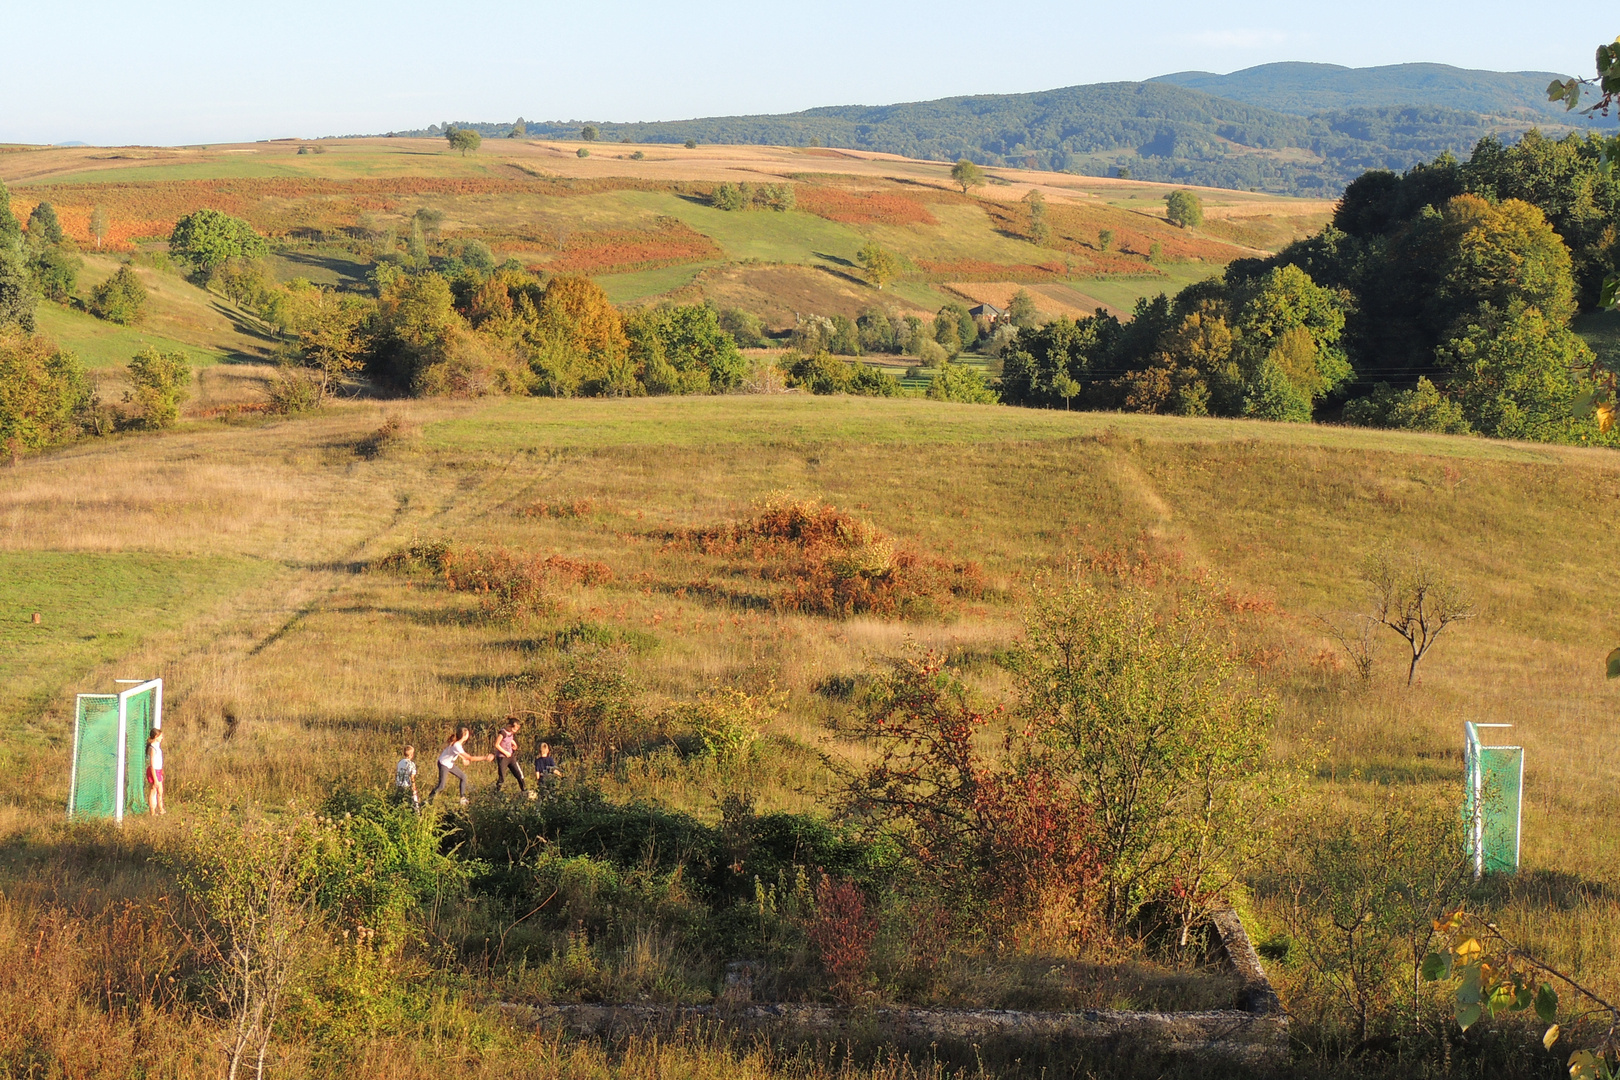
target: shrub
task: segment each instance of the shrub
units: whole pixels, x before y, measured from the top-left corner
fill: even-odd
[[[903,658],[869,688],[858,719],[857,734],[872,743],[876,760],[862,769],[844,772],[841,813],[876,825],[902,844],[920,872],[921,882],[974,922],[993,921],[1015,932],[1037,920],[1070,935],[1088,929],[1093,886],[1103,868],[1090,808],[1081,794],[1044,760],[1039,745],[1010,739],[1001,758],[987,761],[979,746],[992,718],[970,706],[966,688],[933,653]]]
[[[548,611],[555,606],[553,591],[559,583],[595,585],[612,581],[612,572],[604,563],[580,561],[557,555],[543,557],[499,548],[481,548],[438,541],[414,540],[373,563],[376,571],[402,574],[425,573],[442,576],[447,590],[478,593],[483,609],[494,616],[508,617]]]
[[[651,739],[655,728],[640,702],[640,688],[630,674],[625,649],[600,649],[571,656],[554,691],[550,712],[552,725],[577,755],[608,760],[624,748],[633,748]]]
[[[0,451],[39,450],[71,440],[82,431],[81,417],[91,400],[91,393],[83,371],[75,355],[57,348],[45,338],[12,330],[0,329]]]
[[[126,325],[139,324],[145,317],[148,294],[143,284],[130,266],[124,265],[112,276],[92,291],[89,308],[92,314],[104,320]]]
[[[789,385],[805,389],[819,395],[842,393],[864,396],[899,396],[901,388],[897,379],[864,364],[846,362],[825,352],[809,356],[788,357],[785,364]]]
[[[1182,938],[1252,854],[1260,838],[1271,699],[1238,667],[1228,632],[1217,615],[1219,599],[1207,586],[1189,587],[1164,597],[1133,581],[1107,593],[1080,583],[1038,591],[1024,642],[1014,654],[1020,720],[1052,751],[1052,766],[1097,815],[1107,916],[1120,927],[1150,898],[1164,898],[1181,921]]]
[[[767,717],[765,701],[734,687],[721,687],[700,695],[697,701],[684,710],[685,718],[701,741],[705,753],[723,769],[729,769],[746,759],[760,735],[760,730]]]
[[[48,299],[64,304],[75,296],[77,286],[77,275],[82,266],[81,260],[54,246],[40,249],[28,260],[28,269],[35,287],[41,295]]]
[[[1443,395],[1427,377],[1420,377],[1414,389],[1395,391],[1388,383],[1379,382],[1369,396],[1348,402],[1344,410],[1344,419],[1349,423],[1367,426],[1451,434],[1468,434],[1472,430],[1459,404]]]
[[[271,382],[268,392],[270,411],[282,415],[292,415],[316,409],[320,406],[322,397],[319,380],[306,370],[284,365],[278,368]]]
[[[126,370],[133,389],[125,394],[124,402],[132,407],[124,416],[124,424],[132,429],[156,430],[172,426],[178,419],[179,406],[188,399],[191,376],[190,360],[184,352],[163,352],[149,346],[133,357]]]
[[[721,328],[730,334],[739,348],[758,348],[767,347],[770,343],[765,334],[762,320],[755,314],[739,309],[724,309],[719,316],[719,323]]]
[[[984,589],[981,571],[972,563],[953,564],[916,553],[864,522],[820,502],[773,496],[762,502],[752,520],[718,528],[673,534],[670,545],[691,546],[704,553],[747,556],[757,572],[784,584],[774,603],[781,610],[846,617],[864,613],[908,617],[933,616],[956,599],[980,595]]]
[[[832,984],[833,993],[845,1002],[853,1001],[867,979],[871,947],[875,934],[875,921],[869,913],[865,897],[857,886],[848,879],[822,878],[817,887],[815,910],[808,928],[808,936]]]
[[[999,395],[989,388],[981,371],[963,365],[945,362],[929,386],[927,394],[930,399],[963,403],[982,404],[995,404],[999,402]]]

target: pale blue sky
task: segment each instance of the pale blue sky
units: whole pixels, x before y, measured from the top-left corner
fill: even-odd
[[[1030,91],[1098,81],[1135,80],[1189,68],[1224,72],[1271,61],[1306,60],[1358,66],[1425,60],[1499,70],[1551,70],[1589,76],[1594,46],[1618,29],[1580,8],[1504,2],[1341,2],[1105,3],[842,0],[789,4],[719,0],[682,4],[619,0],[469,0],[445,5],[402,0],[281,0],[247,5],[236,0],[0,0],[0,142],[184,143],[315,136],[422,126],[442,120],[565,119],[650,120],[794,110],[829,104],[880,104],[962,94]]]

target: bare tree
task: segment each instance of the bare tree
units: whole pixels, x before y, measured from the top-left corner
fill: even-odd
[[[1372,604],[1371,617],[1407,640],[1411,653],[1407,685],[1412,684],[1417,666],[1444,630],[1452,624],[1473,618],[1477,613],[1474,603],[1458,582],[1425,558],[1415,555],[1397,557],[1386,551],[1371,555],[1364,564],[1363,575],[1370,589]]]
[[[307,858],[311,838],[304,828],[263,826],[243,828],[220,827],[199,832],[183,861],[182,883],[199,917],[206,949],[218,966],[217,992],[220,1005],[229,1019],[223,1042],[226,1078],[233,1080],[249,1075],[262,1080],[272,1034],[282,998],[303,967],[316,914],[316,882]]]
[[[1317,614],[1317,619],[1342,648],[1364,684],[1370,684],[1376,657],[1376,646],[1373,633],[1374,628],[1382,624],[1373,616],[1361,613],[1352,613],[1337,619]]]

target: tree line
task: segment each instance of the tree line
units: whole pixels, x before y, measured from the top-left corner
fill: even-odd
[[[1591,393],[1604,368],[1569,325],[1578,310],[1592,310],[1620,255],[1614,236],[1620,216],[1620,187],[1603,165],[1601,140],[1574,136],[1552,141],[1532,133],[1511,147],[1494,138],[1482,140],[1466,164],[1447,154],[1404,173],[1369,171],[1349,186],[1327,228],[1267,259],[1238,260],[1218,278],[1139,302],[1129,323],[1103,314],[1023,331],[1007,353],[1001,387],[1004,401],[1048,407],[1077,400],[1087,408],[1293,420],[1340,417],[1355,423],[1561,442],[1608,442],[1598,420],[1571,407]]]

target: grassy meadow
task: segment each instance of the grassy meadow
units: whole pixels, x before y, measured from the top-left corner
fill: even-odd
[[[1362,429],[791,396],[352,404],[296,421],[193,421],[168,434],[104,440],[0,468],[0,714],[8,723],[0,945],[13,950],[50,911],[114,920],[119,905],[149,903],[166,885],[143,860],[204,808],[230,806],[279,815],[317,804],[335,784],[382,786],[404,741],[432,751],[452,723],[474,726],[479,750],[496,720],[512,711],[536,719],[524,742],[544,734],[552,681],[578,639],[617,643],[658,734],[640,750],[564,762],[618,803],[643,801],[718,822],[722,794],[745,788],[765,811],[824,814],[835,782],[827,762],[860,762],[871,751],[847,737],[846,704],[826,689],[870,673],[915,643],[956,656],[990,702],[1009,690],[993,658],[1019,638],[1033,586],[1079,560],[1112,552],[1164,571],[1208,570],[1246,619],[1261,679],[1278,695],[1273,760],[1300,777],[1295,802],[1374,809],[1395,795],[1457,796],[1464,720],[1508,724],[1527,755],[1523,874],[1490,887],[1499,924],[1610,994],[1620,983],[1610,943],[1620,921],[1613,739],[1617,686],[1603,680],[1601,658],[1616,638],[1607,585],[1620,466],[1614,453]],[[932,619],[825,618],[773,609],[767,584],[735,560],[669,543],[680,531],[736,521],[773,493],[825,500],[925,552],[982,566],[986,593]],[[504,1075],[514,1045],[558,1075],[815,1075],[854,1064],[640,1044],[606,1065],[589,1045],[530,1038],[488,1009],[497,997],[540,1000],[559,990],[451,966],[436,976],[439,996],[388,1035],[356,1036],[360,1063],[397,1055],[401,1064],[374,1075],[418,1076],[444,1039],[478,1076]],[[121,834],[64,823],[73,694],[156,673],[166,679],[169,820],[133,820]],[[1481,614],[1445,634],[1408,689],[1398,639],[1386,632],[1371,684],[1363,686],[1315,618],[1361,605],[1358,561],[1384,545],[1427,552],[1466,584]],[[1037,952],[993,958],[954,985],[952,1002],[1181,1008],[1208,1000],[1195,971],[1169,978],[1128,952],[1101,969]],[[494,618],[476,594],[373,569],[384,555],[416,540],[441,540],[606,564],[611,579],[563,588],[549,612]],[[681,752],[680,706],[721,685],[771,701],[761,754],[736,775]],[[1312,992],[1304,969],[1278,961],[1272,973],[1303,1018]],[[1257,938],[1280,931],[1263,887],[1242,900]],[[113,1009],[96,1036],[115,1043],[153,1021]],[[60,1006],[16,990],[3,1008],[36,1010]],[[325,1069],[293,1039],[289,1069]],[[473,765],[475,795],[488,799],[489,765]],[[386,410],[398,433],[378,448]]]

